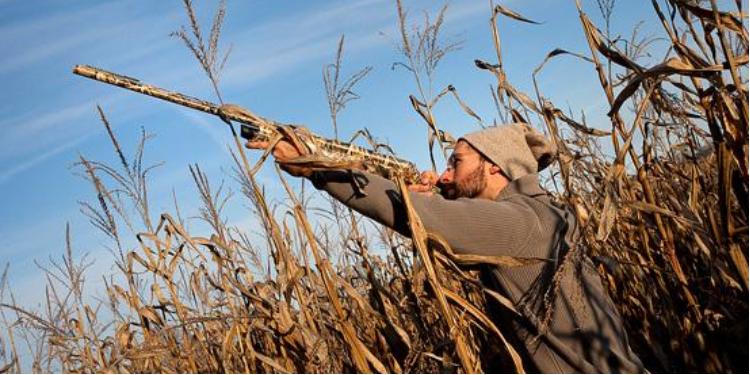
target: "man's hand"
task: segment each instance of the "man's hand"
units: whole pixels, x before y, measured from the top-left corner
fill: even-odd
[[[413,192],[427,193],[432,194],[434,187],[438,181],[438,175],[433,171],[426,171],[421,173],[419,182],[408,186],[408,189]]]
[[[283,170],[292,175],[298,177],[309,177],[313,173],[312,169],[299,166],[285,164],[285,162],[298,158],[301,156],[300,152],[289,142],[285,140],[281,140],[273,148],[272,154]],[[248,141],[244,146],[250,149],[255,149],[264,150],[269,147],[269,143],[265,141]]]

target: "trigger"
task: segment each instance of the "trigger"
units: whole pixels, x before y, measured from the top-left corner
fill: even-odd
[[[258,133],[257,129],[255,129],[249,126],[245,125],[241,125],[240,130],[240,136],[245,139],[249,141],[254,139],[257,135]]]

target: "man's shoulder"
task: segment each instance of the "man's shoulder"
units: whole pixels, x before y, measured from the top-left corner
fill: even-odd
[[[542,227],[555,227],[563,222],[569,222],[575,219],[571,209],[566,204],[555,201],[551,195],[539,186],[536,194],[527,194],[519,193],[509,194],[497,200],[498,203],[514,204],[518,206],[523,206],[532,212],[536,218],[542,225]]]

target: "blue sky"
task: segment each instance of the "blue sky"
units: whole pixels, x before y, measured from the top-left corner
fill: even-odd
[[[101,104],[128,154],[132,156],[141,128],[157,136],[147,146],[146,160],[165,163],[151,175],[150,191],[154,215],[173,210],[171,194],[174,189],[185,216],[197,215],[198,198],[187,166],[196,163],[214,180],[231,182],[232,161],[225,148],[231,138],[218,119],[78,77],[70,73],[74,64],[87,64],[129,75],[159,86],[215,101],[211,86],[186,48],[168,34],[187,22],[181,1],[0,1],[0,82],[0,260],[10,263],[11,280],[22,302],[32,303],[42,296],[40,272],[32,262],[62,255],[66,222],[71,224],[75,252],[88,253],[96,261],[89,279],[95,282],[112,264],[105,241],[79,212],[78,201],[94,199],[92,188],[71,168],[79,155],[115,163],[116,159],[94,105]],[[225,101],[240,104],[266,117],[309,126],[314,131],[327,136],[333,135],[321,77],[322,67],[333,60],[339,35],[346,34],[344,75],[369,65],[374,69],[355,90],[362,98],[349,104],[339,118],[340,134],[347,135],[365,126],[380,139],[388,141],[401,156],[428,168],[424,125],[410,107],[407,95],[417,91],[406,70],[390,68],[401,59],[393,45],[398,35],[394,0],[354,0],[350,1],[229,1],[221,47],[234,46],[221,83]],[[532,95],[531,73],[549,51],[558,48],[589,54],[573,1],[545,0],[537,1],[503,1],[506,6],[544,24],[530,25],[502,19],[500,28],[505,62],[510,81]],[[466,103],[490,124],[496,115],[489,89],[495,78],[473,66],[475,57],[492,62],[494,54],[489,26],[489,1],[454,0],[449,3],[444,35],[465,41],[462,49],[448,56],[437,69],[435,86],[439,89],[453,83]],[[590,125],[606,124],[606,109],[592,67],[563,56],[548,66],[541,77],[542,92],[561,107],[586,112]],[[646,33],[659,27],[649,3],[630,1],[617,2],[612,32],[629,34],[632,26],[644,19]],[[456,136],[476,128],[473,122],[448,98],[435,110],[439,124]],[[236,187],[230,186],[236,193],[227,212],[228,220],[253,232],[251,217]],[[443,2],[404,0],[413,17],[423,10],[435,11]],[[195,1],[202,23],[208,26],[216,3]],[[260,177],[274,194],[273,168],[265,168]],[[583,1],[585,9],[596,22],[602,24],[594,1]]]

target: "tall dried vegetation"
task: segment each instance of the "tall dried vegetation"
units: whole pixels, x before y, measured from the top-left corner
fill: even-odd
[[[143,165],[145,133],[132,161],[127,159],[102,110],[98,109],[120,162],[114,166],[80,157],[80,172],[95,188],[96,202],[80,204],[93,225],[111,238],[118,274],[104,279],[107,298],[94,305],[82,294],[87,259],[75,261],[69,241],[63,260],[43,267],[48,282],[42,309],[33,310],[18,306],[4,270],[0,286],[0,317],[4,331],[0,338],[0,372],[38,371],[119,372],[480,372],[502,357],[508,369],[522,371],[524,367],[502,333],[506,327],[484,314],[486,301],[492,299],[513,310],[509,301],[478,283],[474,260],[454,254],[438,237],[425,232],[410,206],[411,241],[369,223],[339,204],[298,194],[282,173],[277,174],[288,195],[287,204],[272,206],[251,171],[243,148],[235,141],[235,179],[256,217],[263,235],[256,237],[224,220],[222,210],[230,196],[197,166],[191,169],[202,204],[200,216],[211,229],[202,235],[188,233],[175,201],[175,213],[154,216],[149,209],[147,176],[151,168]],[[633,346],[650,371],[746,372],[748,319],[748,112],[747,93],[748,35],[741,0],[730,9],[718,9],[716,1],[654,0],[650,5],[660,21],[667,47],[650,55],[664,55],[662,62],[644,58],[654,38],[611,39],[609,27],[614,1],[596,2],[608,27],[603,34],[577,3],[583,34],[581,51],[552,50],[532,73],[535,93],[527,94],[514,87],[505,72],[501,46],[501,22],[536,23],[504,6],[493,4],[490,19],[497,61],[475,61],[496,79],[491,95],[497,109],[497,121],[533,122],[553,139],[561,153],[547,180],[557,198],[573,207],[583,227],[579,248],[593,258],[625,322]],[[480,127],[488,126],[458,95],[455,83],[434,94],[432,84],[439,61],[460,44],[442,42],[441,28],[446,10],[412,27],[404,6],[397,0],[402,67],[413,74],[417,94],[408,97],[427,127],[430,155],[436,142],[445,153],[454,139],[441,129],[433,109],[447,93]],[[567,113],[543,96],[543,67],[566,55],[589,67],[611,109],[609,125],[587,123],[586,118]],[[221,2],[206,46],[191,3],[185,0],[192,38],[184,28],[175,33],[194,53],[220,98],[219,78],[223,62],[215,59],[224,7]],[[371,70],[367,67],[341,80],[343,35],[333,63],[323,68],[333,128],[338,136],[337,115],[355,95],[352,88]],[[501,264],[512,259],[483,259]]]

